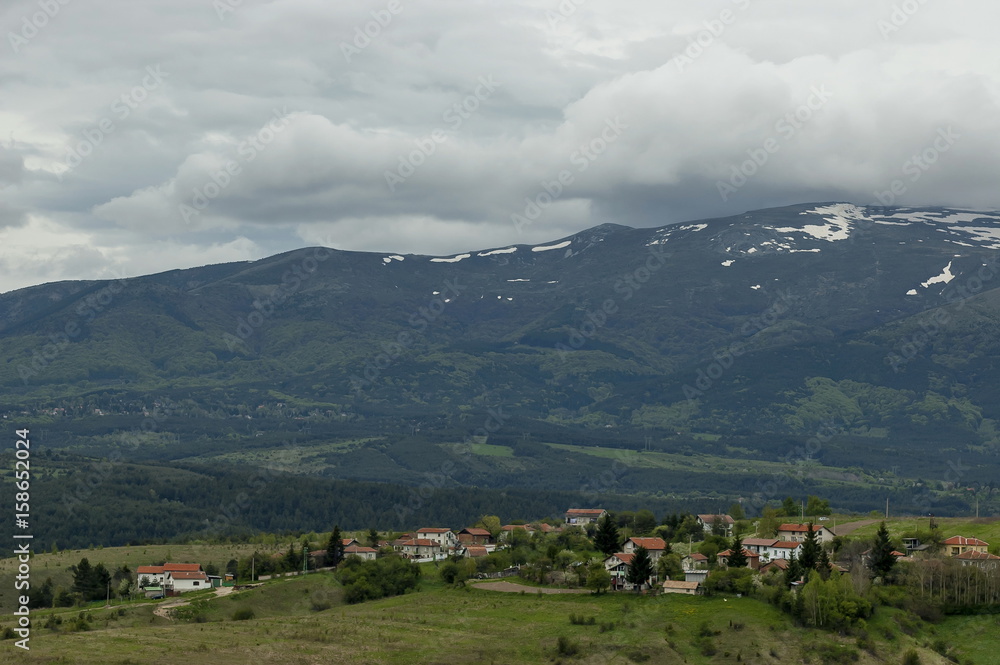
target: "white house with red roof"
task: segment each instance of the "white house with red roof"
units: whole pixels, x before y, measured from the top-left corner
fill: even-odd
[[[724,535],[731,536],[733,527],[735,523],[734,519],[729,514],[699,514],[696,517],[698,523],[702,525],[703,530],[707,533],[712,531],[714,527],[718,522],[725,531]]]
[[[181,593],[188,591],[199,590],[212,587],[207,574],[200,570],[195,571],[187,570],[165,570],[165,580],[163,585],[166,590]]]
[[[137,585],[141,587],[146,586],[169,586],[170,578],[170,573],[201,573],[204,575],[200,564],[180,563],[166,563],[160,566],[138,566],[136,571],[137,579]],[[203,579],[208,580],[207,575]],[[202,578],[191,578],[200,580]],[[143,584],[144,579],[147,583]]]
[[[163,566],[137,566],[137,585],[141,588],[147,586],[162,586],[164,579],[164,570]]]
[[[364,560],[374,560],[377,556],[377,550],[373,548],[359,545],[357,544],[353,544],[345,547],[343,552],[345,557],[350,556],[357,556]]]
[[[761,556],[758,554],[743,547],[743,553],[747,560],[746,567],[752,568],[754,570],[759,570],[761,566]],[[727,549],[717,553],[717,560],[719,564],[728,567],[729,563],[729,557],[733,554],[733,549]]]
[[[976,566],[984,570],[996,570],[1000,565],[1000,557],[987,552],[967,551],[953,557],[962,563],[963,566]]]
[[[571,508],[565,512],[565,523],[571,525],[584,526],[584,525],[597,522],[600,518],[608,514],[606,510],[598,508],[592,509]]]
[[[416,538],[416,539],[397,541],[392,544],[395,550],[412,559],[432,559],[444,554],[447,550],[438,541],[422,538]]]
[[[809,524],[786,523],[779,526],[777,537],[779,540],[795,542],[803,542],[809,532]],[[818,542],[823,543],[833,542],[835,535],[831,530],[824,526],[813,524],[812,531],[816,533]]]
[[[444,548],[450,548],[455,546],[458,542],[458,538],[450,529],[446,528],[429,527],[420,529],[416,532],[416,539],[424,539],[434,541]]]
[[[654,537],[631,537],[623,544],[623,553],[634,553],[639,546],[643,547],[649,552],[650,558],[654,563],[666,552],[667,544],[663,539]]]

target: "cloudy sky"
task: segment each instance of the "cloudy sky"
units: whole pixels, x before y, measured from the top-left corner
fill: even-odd
[[[700,1],[520,0],[101,0],[7,0],[0,16],[0,292],[48,281],[143,274],[174,268],[262,257],[301,246],[446,255],[464,250],[548,241],[603,222],[649,226],[811,200],[1000,208],[1000,47],[994,35],[1000,7],[988,0],[704,0]]]

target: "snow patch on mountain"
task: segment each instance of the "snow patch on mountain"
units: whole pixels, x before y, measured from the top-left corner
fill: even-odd
[[[508,247],[510,248],[499,249],[483,252],[478,253],[476,256],[483,257],[501,254],[505,254],[512,253],[517,251],[517,247]]]
[[[927,288],[933,284],[940,283],[946,284],[951,282],[955,276],[951,271],[952,263],[950,261],[941,274],[931,278],[925,282],[921,283],[922,287]]]
[[[466,253],[452,257],[448,258],[434,258],[430,259],[431,262],[448,263],[455,263],[470,257],[472,254]]]
[[[532,248],[531,252],[539,252],[560,249],[567,247],[571,244],[572,240],[568,240],[552,245],[536,246]]]

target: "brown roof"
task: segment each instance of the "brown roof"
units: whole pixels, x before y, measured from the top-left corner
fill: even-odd
[[[200,564],[180,563],[166,563],[163,567],[163,571],[194,572],[199,572],[201,568]]]
[[[599,508],[597,509],[570,509],[566,511],[566,515],[595,515],[599,516],[606,511]]]
[[[768,547],[780,542],[776,539],[760,538],[747,538],[742,541],[743,546],[751,546]]]
[[[186,571],[170,571],[170,577],[176,580],[207,580],[207,576],[204,572]]]
[[[988,547],[988,543],[978,539],[959,536],[955,536],[943,541],[943,544],[947,545],[968,546]]]
[[[643,537],[633,537],[628,539],[637,546],[641,546],[648,550],[666,550],[666,542],[662,539],[653,537],[649,538]]]
[[[630,553],[620,553],[622,552],[611,555],[627,565],[631,564],[632,559],[634,558],[634,554]]]
[[[802,543],[789,541],[777,541],[770,546],[774,548],[785,549],[795,549],[801,547]]]
[[[744,555],[748,558],[759,558],[758,554],[744,548],[743,551]],[[732,553],[732,549],[727,549],[717,554],[718,557],[729,557]]]
[[[700,514],[697,516],[703,523],[712,523],[716,518],[720,518],[724,524],[734,524],[734,519],[730,515],[726,514],[725,515],[721,514],[717,515],[709,514]]]
[[[789,561],[786,559],[778,558],[771,561],[762,568],[767,568],[774,567],[783,570],[787,570],[789,567]]]
[[[688,556],[692,559],[698,561],[704,561],[709,560],[707,556],[698,552],[693,552]]]
[[[781,525],[778,530],[780,532],[794,532],[796,533],[809,531],[809,524],[802,524],[786,523]],[[812,531],[817,532],[824,528],[824,526],[814,524],[812,527]]]
[[[468,546],[466,549],[467,555],[470,557],[478,557],[487,556],[488,552],[484,546]]]
[[[966,551],[953,558],[963,560],[1000,560],[1000,556],[982,552]]]
[[[464,529],[459,533],[466,533],[470,535],[477,536],[491,536],[491,532],[486,529],[473,527]]]
[[[402,546],[421,547],[439,547],[440,545],[435,541],[427,539],[415,539],[413,540],[405,541],[401,543]]]
[[[346,554],[369,553],[375,553],[378,551],[374,549],[369,547],[355,545],[345,547],[344,552]]]
[[[137,566],[137,574],[162,574],[164,570],[163,566]]]
[[[700,582],[693,582],[681,581],[667,580],[662,583],[662,588],[667,589],[697,590],[700,585]]]
[[[501,531],[512,531],[518,529],[531,530],[531,527],[528,525],[505,525],[501,527]]]
[[[451,530],[447,528],[422,528],[417,531],[417,533],[446,533]]]

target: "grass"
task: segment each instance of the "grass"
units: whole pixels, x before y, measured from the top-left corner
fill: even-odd
[[[470,447],[472,453],[482,455],[496,457],[513,457],[513,448],[508,446],[479,443],[472,443]]]
[[[172,622],[153,616],[149,604],[129,609],[126,615],[113,620],[96,611],[87,632],[52,631],[38,627],[32,635],[31,652],[20,657],[18,662],[129,665],[160,663],[211,663],[219,665],[265,662],[280,665],[323,663],[432,664],[497,663],[552,664],[575,650],[574,663],[626,664],[635,662],[692,664],[802,662],[806,653],[856,652],[855,638],[799,628],[775,608],[753,599],[685,596],[637,597],[630,594],[570,595],[506,594],[471,587],[447,588],[434,578],[433,567],[424,567],[429,577],[419,592],[354,606],[340,605],[339,588],[328,573],[272,581],[259,588],[222,598],[200,599],[178,613],[179,620]],[[896,630],[892,646],[881,643],[878,657],[859,650],[857,663],[864,665],[894,661],[881,658],[913,647],[918,650],[925,665],[936,665],[947,662],[927,647],[930,636],[908,636]],[[956,621],[949,634],[977,639],[979,634],[997,633],[995,624]],[[318,611],[310,601],[322,594],[332,605]],[[589,619],[582,624],[569,621],[570,614]],[[233,620],[240,610],[254,619]],[[881,620],[891,625],[894,617],[889,612]],[[67,619],[77,614],[64,610]]]
[[[984,518],[947,518],[935,517],[934,520],[945,538],[957,535],[978,538],[987,542],[992,546],[1000,545],[1000,518],[996,517]],[[906,533],[921,531],[929,531],[930,518],[926,517],[914,518],[890,519],[886,524],[891,538],[901,537]],[[851,536],[873,537],[878,529],[879,522],[858,529]]]

